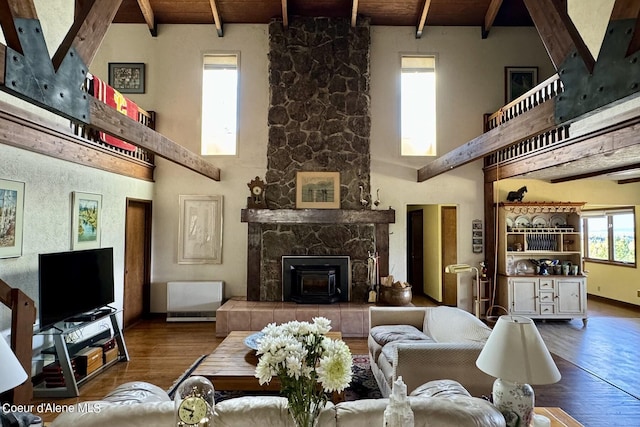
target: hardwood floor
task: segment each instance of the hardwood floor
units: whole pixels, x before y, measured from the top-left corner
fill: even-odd
[[[633,385],[618,384],[591,368],[582,367],[590,360],[593,364],[606,366],[613,353],[619,354],[611,372],[617,372],[621,378],[636,378],[640,352],[637,347],[640,337],[640,328],[633,327],[640,324],[640,309],[620,307],[601,300],[589,299],[589,323],[585,331],[574,333],[575,339],[570,333],[582,321],[537,323],[547,344],[554,354],[554,358],[562,374],[560,383],[549,385],[534,385],[537,406],[559,406],[586,426],[640,426],[640,389],[627,389]],[[59,399],[34,399],[34,404],[46,401],[61,404],[71,404],[79,401],[98,400],[119,384],[136,380],[151,382],[166,390],[200,355],[211,353],[223,339],[215,337],[215,323],[168,323],[161,319],[142,320],[124,332],[131,360],[125,363],[119,363],[82,385],[79,398]],[[366,338],[348,338],[344,340],[349,345],[353,354],[365,354],[367,350]],[[569,352],[559,357],[561,347],[573,349],[573,354],[585,354],[578,360],[573,360]],[[414,296],[414,302],[418,305],[434,305],[431,300]],[[46,421],[52,421],[57,413],[38,414]],[[551,329],[557,330],[553,334],[547,331]]]

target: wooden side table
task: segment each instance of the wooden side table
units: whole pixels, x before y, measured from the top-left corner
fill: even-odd
[[[536,407],[534,410],[536,414],[545,416],[550,419],[551,423],[551,427],[583,427],[583,425],[572,417],[559,407]]]

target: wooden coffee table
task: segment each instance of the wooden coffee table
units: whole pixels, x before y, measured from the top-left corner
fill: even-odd
[[[269,384],[260,385],[258,379],[254,376],[258,358],[255,351],[247,347],[244,343],[244,339],[256,331],[232,331],[228,335],[209,356],[207,356],[191,374],[203,376],[211,380],[216,390],[237,391],[280,391],[280,381],[274,377]],[[327,337],[333,339],[342,339],[341,331],[327,333]]]
[[[550,419],[550,423],[551,427],[582,427],[583,425],[565,412],[565,411],[560,408],[556,407],[536,407],[534,409],[535,413],[541,415],[545,416]]]

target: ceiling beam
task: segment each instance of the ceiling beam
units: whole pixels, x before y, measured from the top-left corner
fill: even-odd
[[[84,139],[72,134],[69,127],[56,122],[50,122],[37,114],[17,107],[8,103],[0,101],[0,127],[3,131],[0,135],[0,143],[65,161],[138,179],[153,181],[153,166],[135,161],[118,153],[90,145]]]
[[[482,40],[487,38],[502,4],[504,0],[491,0],[491,1],[484,19],[482,30]]]
[[[517,177],[527,177],[528,173],[542,172],[546,169],[556,168],[577,169],[571,164],[578,162],[588,162],[592,164],[583,170],[597,170],[599,165],[606,164],[601,160],[614,156],[628,160],[627,169],[634,159],[638,159],[638,140],[637,136],[640,131],[640,110],[637,115],[633,118],[621,123],[591,132],[582,136],[564,141],[555,148],[538,152],[519,160],[505,163],[485,169],[485,182]]]
[[[595,63],[594,59],[564,7],[555,0],[524,0],[525,5],[529,13],[556,70],[560,72],[563,65],[570,56],[577,56],[584,66],[586,73],[592,73]]]
[[[356,27],[357,20],[358,6],[358,0],[353,0],[352,8],[351,21],[351,27]],[[282,0],[284,1],[286,0]]]
[[[431,0],[425,0],[420,20],[417,26],[416,37],[417,38],[421,38],[426,21],[426,17],[427,17],[431,2]]]
[[[155,20],[154,12],[149,0],[136,0],[139,6],[152,37],[157,37],[157,23]]]
[[[209,0],[214,20],[215,25],[217,32],[218,37],[223,37],[223,28],[221,19],[218,10],[217,4],[217,0]]]
[[[132,119],[93,97],[89,95],[89,103],[91,120],[90,125],[99,130],[148,150],[161,157],[201,174],[216,181],[220,181],[220,170],[207,161],[161,134]]]
[[[85,3],[85,7],[76,16],[72,25],[51,60],[56,71],[57,71],[72,47],[86,66],[91,64],[105,36],[107,31],[123,0],[100,0]]]
[[[287,0],[281,0],[282,16],[283,24],[283,28],[286,29],[288,28],[288,5]]]
[[[630,169],[636,169],[640,168],[640,164],[636,163],[637,164],[625,165],[611,168],[588,172],[550,180],[551,183],[559,183],[582,179],[589,178],[615,173],[626,171]]]
[[[550,100],[541,104],[534,108],[481,135],[443,155],[418,170],[418,182],[424,181],[455,168],[481,158],[497,150],[524,140],[547,131],[555,127],[554,114],[554,101]]]

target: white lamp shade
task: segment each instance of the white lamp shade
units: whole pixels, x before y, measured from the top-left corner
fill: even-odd
[[[499,318],[492,332],[484,346],[476,362],[477,367],[484,372],[494,377],[513,382],[524,384],[552,384],[560,380],[561,375],[556,366],[533,321],[527,317],[506,315]]]
[[[7,343],[4,338],[0,336],[0,393],[7,391],[23,383],[29,377]]]

